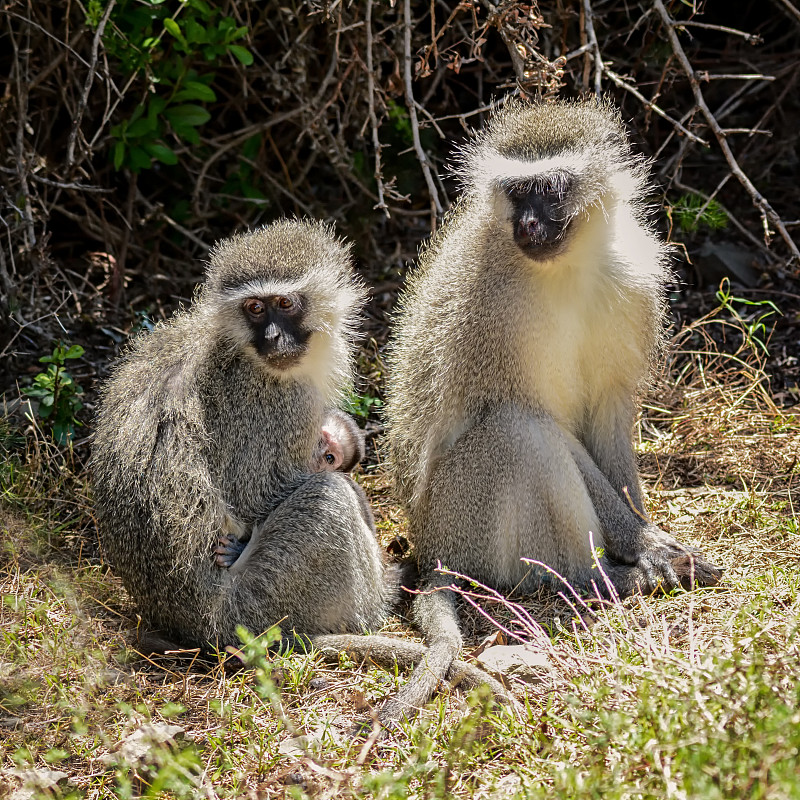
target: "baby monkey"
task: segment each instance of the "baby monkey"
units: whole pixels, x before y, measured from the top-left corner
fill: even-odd
[[[365,449],[365,435],[352,417],[341,410],[334,409],[327,412],[321,428],[321,434],[312,454],[309,466],[309,472],[340,471],[346,473],[352,472],[364,457]],[[247,541],[241,541],[233,533],[224,533],[219,536],[217,545],[214,550],[216,565],[227,569],[235,563],[247,545]]]
[[[310,466],[310,472],[335,471],[350,473],[363,458],[365,453],[364,434],[352,417],[340,410],[335,409],[327,412],[321,431],[321,435],[313,453]]]

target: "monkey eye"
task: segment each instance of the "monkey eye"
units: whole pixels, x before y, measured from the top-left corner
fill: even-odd
[[[290,310],[294,307],[295,303],[290,297],[286,296],[280,296],[277,300],[277,306],[282,310]]]
[[[266,309],[265,305],[262,301],[252,298],[245,301],[243,305],[246,312],[252,316],[257,317],[263,315]]]
[[[331,464],[331,465],[335,463],[335,456],[331,453],[326,453],[325,457],[325,461],[329,464]]]

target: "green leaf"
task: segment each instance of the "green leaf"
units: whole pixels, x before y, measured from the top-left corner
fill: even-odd
[[[247,49],[239,45],[230,44],[228,49],[239,61],[243,66],[249,66],[253,64],[254,58],[251,52]]]
[[[141,117],[144,112],[144,105],[140,104],[134,109],[131,115],[130,119],[128,121],[129,125],[136,121]]]
[[[192,144],[199,144],[200,138],[196,128],[190,126],[186,126],[178,124],[173,124],[173,131],[178,138]]]
[[[251,160],[255,160],[260,150],[262,137],[260,133],[249,138],[245,143],[242,149],[242,153],[244,157]]]
[[[133,138],[140,138],[153,131],[156,126],[155,120],[150,118],[143,118],[137,120],[128,126],[127,132],[127,136]]]
[[[82,346],[78,345],[71,345],[64,355],[64,359],[70,359],[79,358],[84,355],[85,350]]]
[[[199,12],[204,20],[211,16],[212,10],[210,6],[203,0],[187,0],[187,4]]]
[[[148,106],[148,118],[154,118],[163,112],[167,105],[166,99],[157,95],[150,98]]]
[[[165,28],[172,36],[180,41],[182,45],[187,45],[186,40],[182,33],[178,24],[171,18],[166,18],[163,22]]]
[[[192,19],[186,20],[184,25],[186,38],[190,43],[197,44],[205,44],[209,43],[208,33],[205,28]]]
[[[203,124],[211,118],[211,114],[207,110],[200,106],[193,104],[186,104],[169,108],[165,110],[164,115],[173,125],[176,124],[183,126],[198,126]]]
[[[142,147],[134,146],[129,149],[129,160],[132,169],[137,172],[142,169],[149,169],[152,165],[152,161],[150,157]]]
[[[124,159],[125,151],[125,143],[122,141],[117,141],[114,147],[113,156],[114,169],[118,171],[121,169]]]
[[[210,102],[214,102],[217,98],[215,93],[211,88],[204,84],[197,81],[186,81],[183,85],[182,89],[174,95],[173,101],[178,102],[189,100],[200,100]]]
[[[55,422],[53,425],[53,439],[60,445],[66,445],[71,437],[73,436],[74,428],[70,422]]]
[[[178,163],[178,156],[173,150],[163,145],[152,143],[143,144],[143,147],[149,155],[161,162],[168,165],[174,165]]]
[[[35,399],[41,398],[48,394],[52,394],[52,390],[48,388],[44,388],[31,386],[32,387],[26,387],[21,390],[24,395],[31,397]]]

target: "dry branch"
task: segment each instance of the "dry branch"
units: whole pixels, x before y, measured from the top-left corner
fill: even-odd
[[[707,105],[691,64],[678,38],[675,28],[678,24],[669,15],[661,0],[654,0],[654,5],[662,20],[673,51],[678,59],[689,81],[697,107],[699,108],[716,137],[719,145],[732,171],[760,210],[765,220],[765,238],[768,242],[768,232],[767,219],[775,226],[792,254],[794,259],[800,261],[800,251],[785,227],[781,218],[755,187],[739,165],[727,141],[725,132],[720,126]]]

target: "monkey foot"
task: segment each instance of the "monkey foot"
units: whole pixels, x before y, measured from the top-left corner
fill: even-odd
[[[216,565],[222,568],[229,568],[235,563],[239,556],[246,546],[246,542],[239,541],[236,537],[231,534],[221,534],[218,539],[218,543],[214,550]]]

